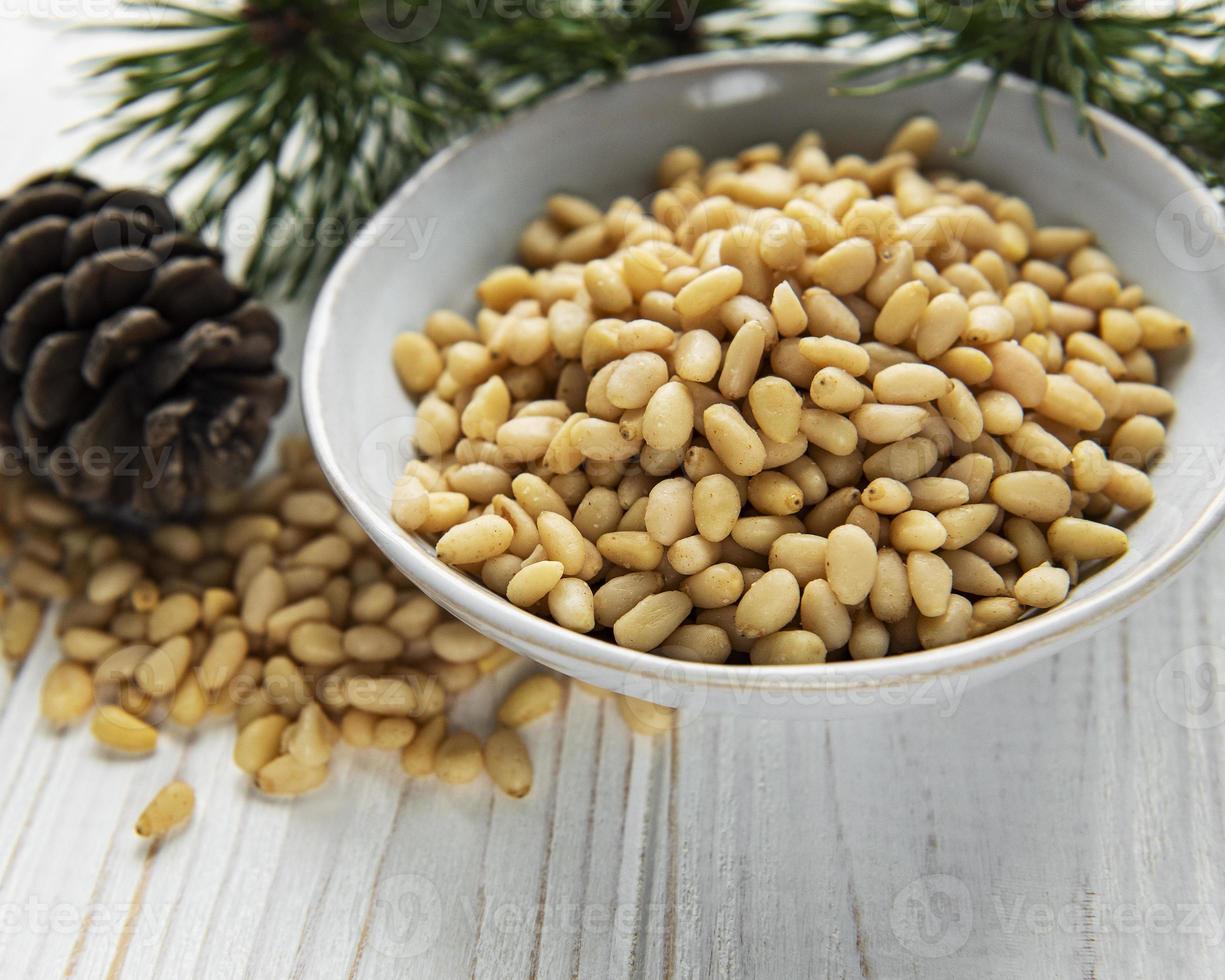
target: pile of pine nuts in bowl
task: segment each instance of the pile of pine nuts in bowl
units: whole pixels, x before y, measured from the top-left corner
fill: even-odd
[[[1194,180],[1168,170],[1138,138],[1108,130],[1110,185],[1083,202],[1046,178],[1091,156],[1091,148],[1033,152],[985,141],[969,163],[950,155],[960,110],[938,101],[928,113],[869,105],[864,136],[837,109],[793,107],[788,97],[821,76],[810,57],[744,58],[772,82],[744,102],[697,109],[674,91],[681,82],[730,85],[726,59],[689,59],[550,104],[445,156],[388,203],[385,219],[451,209],[421,267],[405,266],[390,251],[358,246],[342,259],[318,305],[305,358],[305,409],[320,461],[345,503],[395,564],[451,613],[510,648],[580,679],[675,707],[694,703],[749,714],[843,715],[843,708],[763,706],[758,687],[815,695],[954,674],[976,682],[1067,644],[1170,576],[1220,520],[1221,494],[1206,482],[1172,479],[1163,459],[1213,438],[1195,393],[1220,348],[1207,322],[1218,290],[1210,278],[1161,267],[1152,235],[1126,238],[1133,221],[1101,203],[1126,191],[1144,223]],[[611,129],[536,174],[528,150],[546,130],[598,112]],[[350,418],[331,412],[328,386],[344,382],[337,360],[353,330],[376,351]],[[647,161],[620,116],[647,102],[678,123]],[[1005,114],[1032,110],[1026,92],[1001,89]],[[949,99],[973,105],[976,85],[948,82]],[[489,235],[475,242],[463,229],[488,212]],[[473,182],[493,158],[507,162],[482,185]],[[1176,413],[1174,391],[1193,393]],[[1154,187],[1145,198],[1127,176]]]
[[[1147,300],[1142,285],[1126,282],[1088,228],[1039,225],[1029,202],[923,163],[940,137],[934,120],[920,115],[901,126],[878,159],[830,155],[815,132],[710,161],[686,145],[669,151],[658,164],[658,191],[646,199],[616,198],[605,208],[568,192],[552,195],[520,237],[518,263],[495,268],[475,286],[479,308],[473,317],[442,309],[396,339],[390,355],[401,385],[416,404],[416,454],[395,484],[390,513],[403,533],[427,536],[440,559],[511,603],[571,631],[605,638],[628,650],[704,665],[798,666],[900,655],[975,639],[1061,603],[1084,575],[1126,553],[1129,540],[1119,521],[1146,511],[1154,497],[1146,469],[1161,452],[1175,403],[1158,376],[1161,353],[1191,343],[1190,324]]]

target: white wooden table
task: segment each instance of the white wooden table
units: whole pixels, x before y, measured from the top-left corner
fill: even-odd
[[[165,741],[151,761],[121,763],[101,753],[81,729],[58,738],[37,720],[37,690],[55,654],[45,643],[14,678],[0,716],[0,977],[499,977],[903,977],[1218,978],[1225,975],[1225,631],[1223,539],[1172,587],[1091,642],[963,696],[948,691],[932,704],[847,722],[791,724],[688,715],[666,740],[630,737],[611,704],[574,692],[559,719],[530,730],[537,784],[524,802],[496,795],[485,781],[460,789],[405,781],[392,754],[344,752],[325,791],[289,804],[259,798],[229,760],[233,737],[225,725]],[[92,106],[72,92],[68,65],[98,41],[63,38],[6,18],[0,26],[0,186],[65,159],[75,141],[54,134]],[[194,784],[200,804],[191,828],[158,848],[132,834],[134,818],[156,789],[176,775]],[[481,688],[463,710],[486,718],[497,691]]]

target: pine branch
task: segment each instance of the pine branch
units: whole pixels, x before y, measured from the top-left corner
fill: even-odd
[[[352,0],[254,0],[242,9],[180,3],[135,6],[149,16],[138,32],[169,32],[167,46],[100,61],[90,67],[89,78],[117,84],[119,95],[86,155],[129,141],[151,141],[169,150],[168,189],[200,181],[208,188],[184,209],[199,232],[222,234],[233,199],[256,180],[270,183],[266,206],[244,276],[253,288],[295,292],[322,268],[389,194],[427,159],[458,136],[589,74],[611,76],[634,64],[675,54],[684,32],[673,29],[669,8],[601,6],[598,16],[574,16],[565,0],[545,0],[512,19],[498,14],[492,0],[414,0],[398,9]]]
[[[848,94],[879,94],[947,76],[967,64],[976,63],[991,69],[993,79],[973,120],[965,151],[974,148],[986,120],[997,79],[1009,72],[1070,95],[1077,109],[1080,131],[1100,146],[1100,136],[1087,111],[1093,105],[1129,122],[1164,143],[1210,185],[1225,187],[1225,1],[1206,0],[1162,14],[1134,13],[1135,5],[1124,0],[969,0],[834,0],[807,0],[803,28],[776,31],[777,15],[760,13],[751,29],[772,42],[826,45],[837,40],[865,51],[869,59],[864,66],[846,74],[841,92]],[[1045,91],[1040,87],[1036,104],[1049,142],[1055,142],[1046,116]],[[875,48],[886,43],[903,46],[901,53],[887,58],[872,58]]]
[[[1099,139],[1086,108],[1098,105],[1155,136],[1211,183],[1225,186],[1225,41],[1218,39],[1225,0],[1210,0],[1164,15],[1135,14],[1124,0],[802,0],[808,7],[781,17],[750,0],[651,0],[596,0],[583,9],[570,0],[251,0],[243,7],[226,6],[227,0],[179,0],[135,7],[149,16],[136,30],[158,45],[92,65],[90,78],[117,86],[116,102],[98,122],[90,154],[129,141],[147,141],[168,148],[170,187],[204,185],[187,211],[198,231],[222,237],[231,225],[234,199],[256,185],[267,188],[261,225],[255,232],[246,277],[253,289],[295,291],[322,269],[386,197],[433,153],[461,135],[583,77],[613,77],[631,66],[706,46],[802,43],[864,50],[865,65],[844,77],[842,92],[881,93],[945,76],[968,64],[981,63],[993,72],[963,149],[971,151],[989,115],[994,90],[1004,73],[1016,73],[1072,95],[1086,137]],[[1037,109],[1050,138],[1041,87]],[[876,53],[885,44],[902,52],[887,57]]]

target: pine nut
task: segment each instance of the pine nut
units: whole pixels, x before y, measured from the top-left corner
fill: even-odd
[[[697,329],[683,334],[678,341],[674,359],[676,373],[682,379],[693,382],[704,383],[711,381],[718,372],[722,359],[722,351],[717,338],[706,330]]]
[[[857,344],[831,336],[805,338],[799,341],[799,352],[818,369],[829,367],[838,368],[855,377],[863,376],[869,369],[870,359],[866,350]]]
[[[200,620],[201,610],[199,601],[193,596],[181,592],[160,600],[150,613],[147,628],[147,635],[150,643],[159,644],[173,637],[185,634],[196,628]]]
[[[561,580],[565,573],[565,568],[560,561],[540,561],[524,567],[513,576],[507,586],[506,597],[513,603],[522,608],[529,608],[545,598]]]
[[[910,481],[906,486],[911,495],[913,509],[936,512],[965,504],[970,500],[969,486],[958,479],[942,476],[940,477],[923,477]]]
[[[1010,513],[1040,523],[1047,523],[1066,515],[1071,505],[1071,491],[1062,478],[1055,474],[1036,471],[1027,471],[1006,474],[996,477],[990,485],[990,494],[993,501]]]
[[[990,504],[965,504],[941,510],[936,516],[946,531],[946,538],[941,547],[947,550],[955,550],[966,547],[978,539],[994,523],[1000,508]]]
[[[916,350],[920,358],[930,361],[952,347],[969,326],[970,312],[966,301],[957,293],[943,293],[932,298],[920,316],[914,330]]]
[[[1040,360],[1015,341],[1002,341],[988,345],[983,349],[993,363],[992,383],[994,387],[1012,395],[1024,408],[1035,408],[1041,404],[1046,392],[1047,374]]]
[[[825,367],[816,372],[810,387],[810,395],[817,407],[833,412],[843,414],[852,412],[862,404],[865,396],[865,391],[862,385],[846,371],[837,367]],[[755,418],[762,414],[754,407]]]
[[[636,571],[647,571],[657,568],[663,557],[663,546],[654,540],[644,531],[617,531],[602,535],[597,541],[596,545],[601,555],[613,564]]]
[[[954,594],[949,598],[945,611],[941,614],[933,616],[920,615],[917,625],[917,635],[924,650],[965,641],[969,636],[973,610],[970,601],[962,596]]]
[[[176,780],[163,787],[138,817],[135,827],[136,835],[147,838],[153,837],[162,838],[189,821],[195,806],[195,793],[191,786],[184,782]]]
[[[814,446],[836,456],[848,456],[855,452],[860,436],[856,422],[835,413],[815,408],[801,410],[800,432]],[[900,420],[903,423],[913,423],[915,417],[909,416]],[[882,407],[865,405],[855,411],[862,412],[864,408],[877,408]]]
[[[733,407],[725,405],[712,405],[703,412],[704,433],[712,448],[731,473],[738,476],[752,476],[761,471],[765,462],[765,448],[760,437]]]
[[[1056,470],[1061,470],[1072,462],[1072,453],[1064,443],[1036,422],[1026,420],[1016,432],[1004,438],[1005,443],[1018,455],[1044,468]]]
[[[727,539],[740,515],[741,500],[739,492],[734,482],[727,475],[713,474],[700,479],[693,489],[692,503],[696,527],[706,540],[717,542]]]
[[[771,569],[785,569],[793,575],[801,589],[814,579],[826,577],[826,558],[828,543],[825,538],[814,534],[788,533],[779,536],[771,544],[768,555],[768,564]]]
[[[116,705],[104,705],[97,709],[91,722],[91,732],[98,741],[107,746],[121,752],[134,755],[151,753],[156,747],[158,734],[155,728]]]
[[[401,756],[401,765],[406,774],[413,777],[422,777],[434,773],[436,753],[446,734],[446,718],[440,715],[424,723],[410,743],[403,748]]]
[[[942,523],[935,515],[923,510],[910,510],[894,517],[890,524],[890,542],[894,548],[903,553],[914,551],[935,551],[943,547],[947,539],[947,531]]]
[[[345,655],[354,660],[362,662],[381,662],[393,660],[400,655],[404,647],[404,640],[391,629],[375,624],[359,624],[344,631],[342,639],[342,648]]]
[[[431,716],[441,709],[443,702],[443,691],[422,675],[410,682],[400,677],[352,677],[344,683],[344,697],[351,706],[381,716],[402,716],[419,718]]]
[[[1140,342],[1144,348],[1151,350],[1165,350],[1185,345],[1192,340],[1192,331],[1189,325],[1166,311],[1154,306],[1140,306],[1133,311],[1142,331]]]
[[[587,582],[577,578],[566,578],[558,582],[548,594],[548,605],[550,616],[560,625],[575,632],[588,633],[594,629],[596,623],[593,593]]]
[[[256,786],[264,794],[276,796],[299,796],[318,788],[327,779],[328,769],[323,765],[305,765],[292,755],[284,754],[273,759],[262,766],[256,774]]]
[[[671,634],[657,652],[673,659],[692,662],[716,664],[725,663],[731,654],[731,644],[727,633],[720,627],[710,624],[699,624],[695,623],[681,626]]]
[[[1144,509],[1152,503],[1154,496],[1153,486],[1147,475],[1141,471],[1122,462],[1112,461],[1108,464],[1109,470],[1109,477],[1102,491],[1110,500],[1127,510],[1132,511]]]
[[[313,529],[329,528],[341,514],[340,506],[332,495],[323,491],[300,491],[289,494],[282,500],[280,510],[281,517],[288,524]]]
[[[905,484],[928,473],[935,464],[938,457],[937,447],[930,439],[914,436],[884,447],[865,460],[862,467],[864,476],[871,480],[887,476]]]
[[[331,724],[317,703],[312,702],[303,707],[296,721],[284,732],[283,749],[301,765],[308,767],[325,766],[331,757]]]
[[[100,604],[115,602],[129,593],[136,584],[144,575],[144,569],[136,562],[124,559],[116,559],[103,565],[92,574],[86,587],[86,594],[90,601]]]
[[[68,661],[61,661],[49,671],[43,683],[40,696],[40,709],[42,716],[57,728],[71,724],[85,715],[94,702],[94,685],[88,670],[79,664]]]
[[[909,613],[911,606],[911,596],[906,565],[898,553],[891,549],[886,548],[879,551],[877,576],[869,596],[871,608],[874,616],[883,623],[893,623],[899,621]]]
[[[757,639],[750,652],[750,662],[759,666],[812,664],[824,662],[827,654],[825,644],[817,634],[803,630],[785,630]]]
[[[676,295],[675,306],[678,313],[687,318],[697,318],[711,311],[740,292],[744,279],[743,275],[739,269],[731,265],[723,265],[702,274],[683,287]]]
[[[663,451],[673,451],[683,449],[691,438],[694,424],[694,404],[692,396],[684,384],[678,381],[670,381],[655,390],[646,406],[643,422],[643,437],[647,445]]]
[[[922,616],[930,618],[943,616],[948,608],[953,584],[952,569],[938,556],[930,553],[915,551],[908,554],[906,564],[909,587],[916,607]]]
[[[1006,594],[1007,590],[1004,581],[988,562],[968,550],[942,551],[939,556],[950,568],[953,578],[953,587],[956,591],[975,596],[1000,596]]]
[[[747,589],[737,606],[735,620],[736,628],[745,636],[758,638],[778,632],[794,618],[799,608],[801,595],[799,585],[794,575],[786,569],[778,568],[767,572]]]
[[[9,569],[8,577],[9,583],[14,590],[34,598],[48,601],[69,599],[72,594],[72,587],[68,579],[35,559],[24,556],[17,559]]]
[[[753,382],[748,392],[748,402],[764,435],[775,442],[784,443],[794,439],[799,429],[802,405],[802,398],[790,383],[778,377],[770,376]],[[843,376],[858,389],[858,385],[844,371]]]
[[[4,658],[11,662],[19,662],[27,656],[41,630],[43,618],[43,609],[41,604],[33,599],[18,596],[10,602],[0,615],[3,619],[0,628],[0,645]]]
[[[554,711],[560,703],[562,695],[562,686],[556,678],[548,674],[535,674],[521,682],[510,692],[500,705],[497,714],[497,721],[502,725],[512,728],[518,728]]]
[[[655,736],[672,729],[675,717],[675,709],[624,695],[617,695],[619,713],[627,725],[636,733],[651,736]]]
[[[692,602],[685,593],[677,591],[668,591],[645,597],[631,609],[618,618],[613,625],[614,636],[619,644],[635,650],[648,651],[662,644],[670,634],[682,624],[692,610]]]
[[[1127,535],[1120,529],[1092,521],[1070,517],[1062,517],[1052,523],[1047,530],[1047,540],[1052,553],[1058,557],[1070,556],[1080,561],[1113,558],[1125,553],[1128,548]]]
[[[443,371],[443,361],[433,341],[427,336],[410,332],[398,335],[392,349],[393,364],[400,382],[408,393],[415,396],[423,394],[431,389]]]
[[[887,404],[865,404],[850,414],[860,439],[879,445],[887,445],[918,434],[929,415],[922,406]]]
[[[376,716],[358,709],[347,709],[340,720],[340,736],[345,743],[356,748],[370,748],[374,743],[374,733],[376,724],[379,720]]]
[[[829,583],[839,601],[846,605],[854,605],[866,599],[875,580],[877,568],[877,552],[874,542],[863,530],[853,525],[844,525],[835,529],[829,534],[826,556],[826,570]]]
[[[584,538],[578,528],[566,517],[551,511],[541,512],[537,519],[536,524],[540,543],[551,560],[561,564],[565,575],[578,575],[583,567],[585,560]]]
[[[901,513],[910,507],[913,499],[912,494],[905,484],[887,477],[881,477],[870,482],[861,495],[861,503],[878,513],[891,516]]]
[[[873,391],[878,401],[892,405],[918,405],[941,398],[952,390],[952,383],[944,372],[930,365],[920,364],[895,364],[877,373],[872,383]]]
[[[872,659],[884,657],[888,653],[890,635],[887,627],[865,607],[856,615],[848,645],[848,650],[854,660]]]
[[[187,636],[177,635],[164,641],[148,654],[135,671],[134,678],[138,686],[152,698],[171,696],[190,665],[193,655],[192,641]]]
[[[487,738],[483,749],[484,765],[494,783],[505,793],[514,798],[521,798],[527,795],[531,788],[533,776],[532,764],[525,745],[517,732],[509,728],[500,728]]]
[[[1014,587],[1015,598],[1024,605],[1039,608],[1049,608],[1062,602],[1067,595],[1070,585],[1069,573],[1063,569],[1044,563],[1025,572],[1017,581]]]
[[[1109,452],[1111,459],[1126,463],[1137,468],[1147,466],[1162,449],[1165,441],[1165,428],[1159,420],[1147,415],[1135,415],[1121,424],[1110,439]]]
[[[345,661],[347,655],[344,649],[344,635],[341,630],[329,623],[317,622],[306,622],[293,627],[288,636],[288,648],[293,657],[302,664],[321,667],[337,666]],[[224,633],[218,640],[224,639]]]
[[[503,553],[509,546],[514,533],[511,524],[503,518],[492,515],[485,515],[470,522],[452,527],[439,540],[436,547],[438,557],[444,562],[454,565],[466,565],[479,563]]]
[[[327,534],[319,537],[303,546],[288,559],[290,566],[312,565],[338,571],[346,567],[352,559],[352,545],[343,537],[337,534]],[[433,503],[433,496],[431,493],[431,518]]]

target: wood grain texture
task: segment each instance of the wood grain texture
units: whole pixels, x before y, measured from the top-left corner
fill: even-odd
[[[227,725],[165,738],[151,760],[118,760],[99,750],[82,729],[56,736],[37,717],[37,691],[55,653],[44,640],[12,683],[0,678],[0,976],[44,978],[508,978],[738,977],[930,978],[1218,978],[1225,975],[1225,816],[1221,777],[1225,756],[1225,541],[1219,541],[1172,587],[1090,642],[961,697],[846,722],[780,723],[690,714],[670,738],[630,736],[612,704],[573,691],[559,716],[527,731],[537,779],[529,798],[512,802],[482,781],[461,789],[405,780],[392,754],[342,752],[328,786],[291,804],[258,797],[230,760],[233,739]],[[69,158],[79,137],[56,134],[94,108],[69,82],[69,64],[98,47],[98,35],[62,39],[45,25],[6,19],[0,37],[0,91],[22,93],[3,104],[6,139],[0,146],[0,183]],[[151,848],[131,831],[137,814],[159,787],[176,776],[195,786],[199,808],[186,832]],[[470,694],[465,721],[477,728],[499,692],[491,688]],[[116,179],[131,169],[119,161],[97,172]]]
[[[189,736],[170,734],[148,761],[118,760],[96,748],[82,729],[56,736],[36,716],[36,690],[55,655],[45,642],[16,677],[0,721],[0,972],[9,977],[774,977],[1219,977],[1225,967],[1225,852],[1220,777],[1225,736],[1225,687],[1202,664],[1225,667],[1225,613],[1213,601],[1225,562],[1219,542],[1173,587],[1091,642],[952,701],[843,722],[785,723],[688,714],[671,737],[630,736],[612,704],[573,690],[558,716],[527,729],[538,778],[523,802],[502,797],[486,780],[461,788],[405,780],[392,754],[343,751],[325,790],[292,803],[261,799],[229,761],[233,738],[222,724]],[[152,848],[132,834],[133,820],[158,787],[176,775],[197,787],[199,809],[186,832]],[[459,719],[478,731],[513,672],[466,697]]]

